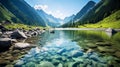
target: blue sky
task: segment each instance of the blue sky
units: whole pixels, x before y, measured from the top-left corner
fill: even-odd
[[[72,16],[70,15],[75,14],[79,12],[85,4],[87,4],[88,1],[91,1],[89,0],[25,0],[26,2],[36,9],[42,9],[47,13],[53,15],[55,17],[63,19],[68,16]],[[95,1],[97,3],[101,0],[92,0]]]

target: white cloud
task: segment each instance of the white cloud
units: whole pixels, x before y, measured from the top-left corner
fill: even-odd
[[[57,11],[51,11],[47,12],[47,13],[52,15],[57,18],[64,19],[64,14],[59,10],[55,10]]]
[[[48,7],[47,5],[35,5],[34,8],[40,10],[41,10],[41,9],[45,11]]]
[[[57,18],[64,19],[65,17],[63,13],[59,10],[51,11],[49,10],[48,12],[48,5],[36,5],[35,4],[34,9],[38,10],[42,10],[41,9],[47,13],[52,15]]]

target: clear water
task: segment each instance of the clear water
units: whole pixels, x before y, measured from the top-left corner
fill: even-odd
[[[114,35],[108,34],[104,33],[106,32],[98,31],[71,31],[73,30],[66,31],[58,30],[60,31],[55,31],[55,33],[50,33],[49,31],[44,33],[45,34],[40,35],[40,36],[36,44],[39,46],[35,48],[33,48],[22,58],[18,60],[15,66],[18,67],[108,67],[113,65],[112,62],[117,58],[115,57],[109,53],[109,54],[102,55],[95,49],[88,48],[84,45],[89,44],[94,44],[99,41],[110,41],[108,42],[114,41],[111,43],[115,43],[118,48],[117,44],[119,44],[119,38],[117,38],[117,37],[119,33],[113,37],[112,36]],[[114,64],[119,67],[119,64],[117,63]]]

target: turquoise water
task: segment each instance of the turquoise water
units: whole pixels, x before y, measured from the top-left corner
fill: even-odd
[[[90,48],[85,49],[87,48],[83,45],[89,44],[93,44],[97,42],[98,41],[107,41],[111,40],[111,37],[107,35],[100,31],[91,31],[93,32],[86,31],[88,32],[82,31],[64,31],[60,30],[62,31],[55,31],[55,33],[50,33],[49,31],[44,33],[45,34],[40,35],[39,39],[37,43],[34,43],[38,45],[38,47],[34,48],[31,49],[23,58],[19,59],[15,65],[17,67],[107,67],[112,66],[112,63],[115,57],[114,57],[111,55],[102,55],[95,50],[94,50]]]

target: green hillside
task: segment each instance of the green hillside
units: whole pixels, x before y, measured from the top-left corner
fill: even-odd
[[[105,28],[110,28],[108,27],[113,28],[120,28],[120,10],[117,11],[104,19],[101,21],[95,24],[86,24],[78,27],[82,28],[84,27],[91,28],[102,28],[100,27]]]
[[[25,24],[30,25],[34,25],[45,26],[45,24],[43,20],[37,13],[33,7],[32,7],[23,0],[0,0],[0,2],[4,7],[18,18],[21,20],[19,21],[21,21]]]
[[[20,20],[17,18],[15,17],[17,16],[15,16],[3,6],[2,5],[0,2],[0,21],[3,21],[8,20],[12,22],[18,23],[19,22],[20,24]]]
[[[120,0],[102,0],[97,4],[95,4],[97,5],[90,10],[90,11],[85,14],[84,15],[78,22],[74,22],[66,24],[65,25],[64,27],[78,27],[79,26],[80,28],[80,24],[81,25],[85,27],[84,25],[86,24],[88,27],[92,27],[87,25],[97,23],[101,21],[105,18],[111,16],[109,15],[114,15],[114,13],[118,11],[119,12],[118,10],[120,10]],[[100,26],[98,27],[113,27],[113,25],[115,25],[114,26],[118,24],[119,23],[113,23],[111,21],[111,24],[114,24],[112,25],[106,25],[102,26],[104,25]],[[106,23],[107,24],[110,22],[105,21],[107,22],[104,22],[103,20],[104,24]],[[118,21],[119,22],[117,19],[115,22]],[[115,27],[113,28],[117,28],[119,27]],[[114,18],[113,16],[112,18]]]
[[[82,24],[91,23],[96,23],[102,20],[115,12],[120,9],[120,0],[101,0],[94,8],[85,15],[84,16],[78,23]]]

